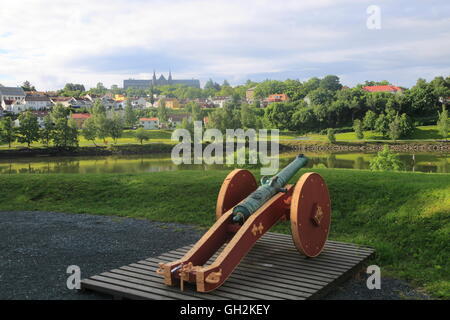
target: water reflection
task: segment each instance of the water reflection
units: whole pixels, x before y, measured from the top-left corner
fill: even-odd
[[[99,157],[53,157],[43,158],[0,160],[0,174],[41,173],[70,173],[93,174],[116,173],[135,173],[182,170],[228,170],[235,166],[220,165],[190,164],[174,165],[169,154],[159,155],[117,156]],[[363,170],[368,169],[370,160],[376,154],[352,153],[306,153],[310,160],[308,164],[308,168],[342,168]],[[450,173],[450,160],[448,154],[432,153],[419,153],[417,154],[400,154],[400,158],[406,171],[445,173]],[[280,166],[284,166],[296,156],[295,152],[290,154],[282,154],[280,158]],[[251,168],[256,166],[247,165],[243,167]]]

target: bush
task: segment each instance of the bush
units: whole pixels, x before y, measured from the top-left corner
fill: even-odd
[[[327,138],[330,143],[334,144],[336,141],[335,132],[334,134],[334,129],[330,128],[327,131]]]
[[[376,157],[370,160],[370,169],[374,171],[398,171],[402,169],[402,164],[399,159],[397,154],[392,153],[387,145],[384,145],[383,150],[379,152]]]
[[[143,141],[148,141],[150,138],[150,134],[143,128],[138,128],[135,132],[135,136],[136,140],[138,140],[142,145],[143,143]]]

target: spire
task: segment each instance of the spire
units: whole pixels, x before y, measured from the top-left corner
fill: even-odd
[[[169,68],[169,74],[168,81],[170,85],[172,82],[172,78],[171,71]]]

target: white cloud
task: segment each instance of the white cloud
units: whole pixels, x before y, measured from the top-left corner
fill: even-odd
[[[448,34],[437,35],[436,30],[448,29],[450,19],[437,17],[431,22],[425,17],[408,17],[396,16],[384,21],[383,26],[391,32],[385,32],[373,50],[369,34],[365,28],[365,8],[371,1],[331,0],[242,1],[232,0],[149,1],[139,0],[56,1],[50,0],[3,0],[0,13],[0,83],[11,85],[19,84],[28,79],[39,88],[55,89],[67,82],[80,82],[93,87],[99,80],[106,85],[121,84],[122,78],[148,76],[149,70],[119,69],[114,65],[99,67],[95,65],[96,61],[108,62],[111,56],[120,57],[120,53],[134,51],[144,53],[140,58],[145,60],[145,53],[155,53],[172,59],[175,66],[177,60],[187,59],[192,65],[187,62],[182,71],[173,70],[177,77],[224,78],[240,81],[254,74],[262,73],[273,74],[286,72],[300,66],[304,68],[317,68],[321,64],[338,64],[344,61],[367,60],[369,64],[384,66],[383,59],[370,58],[375,51],[380,57],[393,52],[400,57],[406,55],[416,64],[417,60],[434,59],[441,60],[448,52]],[[420,28],[419,37],[413,38],[394,34],[390,31],[413,31]],[[439,39],[447,44],[438,44]],[[348,72],[357,74],[357,69]]]

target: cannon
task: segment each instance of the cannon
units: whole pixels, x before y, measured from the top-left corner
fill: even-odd
[[[295,185],[288,184],[289,180],[302,168],[307,164],[308,160],[306,156],[300,155],[274,177],[262,177],[261,186],[257,186],[256,179],[250,171],[242,169],[233,170],[225,179],[219,192],[216,208],[216,222],[188,252],[181,259],[168,263],[160,263],[159,268],[156,272],[164,277],[164,283],[169,286],[179,285],[183,291],[185,282],[195,284],[197,292],[210,292],[221,286],[259,239],[273,226],[278,222],[290,220],[293,242],[300,253],[312,258],[318,256],[324,248],[330,229],[331,215],[331,205],[328,189],[322,177],[316,173],[309,173],[303,174]],[[220,252],[213,262],[209,261],[219,250]]]

